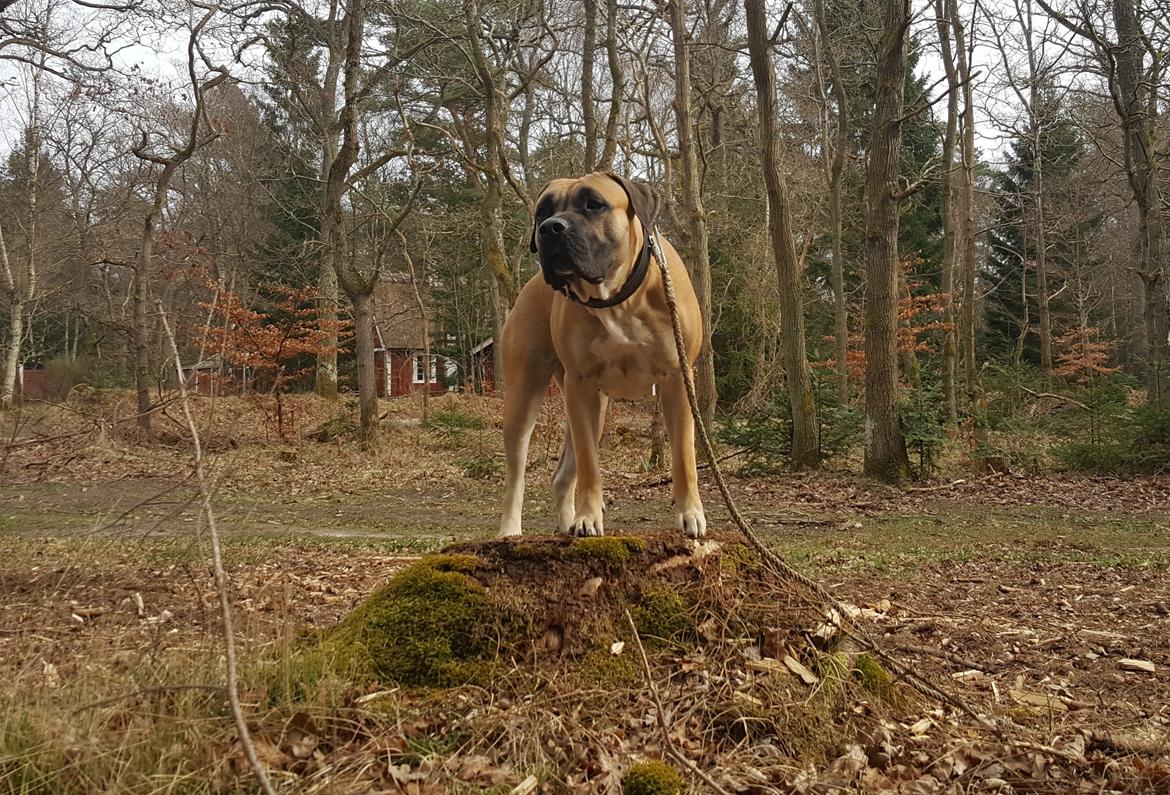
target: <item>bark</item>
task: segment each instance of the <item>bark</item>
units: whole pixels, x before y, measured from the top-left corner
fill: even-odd
[[[922,387],[920,370],[914,345],[916,341],[912,336],[907,339],[908,344],[899,346],[899,350],[903,375],[907,383],[916,390]],[[910,290],[908,277],[907,268],[899,268],[899,274],[898,281],[900,304],[909,306],[913,298]],[[911,322],[908,318],[902,321],[902,327],[906,329],[911,328]]]
[[[763,172],[769,210],[769,230],[776,266],[780,299],[781,331],[792,424],[791,456],[794,469],[816,467],[820,461],[817,415],[806,354],[801,270],[794,245],[788,187],[780,166],[779,133],[776,117],[775,73],[771,57],[763,0],[745,0],[750,63],[756,90]]]
[[[819,35],[820,51],[829,68],[833,87],[837,116],[835,140],[830,144],[828,130],[828,99],[823,88],[823,77],[820,81],[824,117],[822,121],[822,136],[827,183],[830,195],[830,216],[832,227],[832,253],[831,276],[833,296],[835,349],[838,403],[845,406],[849,400],[848,352],[848,318],[844,289],[844,263],[842,214],[843,196],[842,184],[848,143],[850,116],[844,82],[825,14],[823,0],[814,0],[813,11]],[[830,161],[826,155],[830,147],[833,153]],[[819,78],[821,74],[819,59],[817,66]]]
[[[616,155],[618,139],[618,124],[623,111],[623,97],[625,89],[625,79],[619,55],[617,32],[617,19],[618,9],[616,0],[607,0],[606,35],[605,45],[612,86],[612,91],[603,150],[596,165],[597,170],[609,170]]]
[[[148,139],[144,132],[141,142],[131,149],[137,157],[162,167],[153,186],[152,204],[144,217],[137,262],[134,270],[132,297],[132,337],[137,411],[137,425],[148,434],[152,429],[152,403],[150,395],[150,340],[152,325],[148,304],[153,263],[153,241],[167,199],[170,183],[180,167],[191,158],[197,149],[213,141],[219,135],[215,131],[201,139],[201,126],[206,116],[204,99],[206,92],[226,81],[230,74],[222,67],[214,67],[215,76],[201,83],[196,74],[198,37],[215,12],[212,8],[191,30],[188,41],[187,56],[188,73],[194,101],[186,143],[167,158],[148,152]]]
[[[702,199],[692,106],[692,93],[684,0],[669,0],[667,5],[672,36],[675,70],[675,92],[674,103],[681,170],[681,185],[686,226],[690,245],[689,264],[701,315],[702,337],[700,352],[695,364],[697,393],[701,418],[709,423],[717,402],[712,344],[712,295],[707,218]]]
[[[328,211],[323,190],[319,237],[319,247],[317,312],[318,322],[323,334],[322,346],[316,355],[314,392],[327,400],[337,400],[339,396],[338,387],[338,315],[339,291],[336,273],[326,240],[325,217]],[[316,104],[316,124],[320,134],[321,158],[318,175],[323,186],[327,180],[337,154],[337,137],[340,131],[337,124],[336,96],[344,54],[343,28],[338,19],[338,2],[331,2],[329,16],[325,23],[328,34],[327,61]]]
[[[659,469],[664,466],[665,458],[665,427],[660,394],[656,394],[650,428],[650,444],[649,465],[650,469]]]
[[[897,380],[897,317],[898,289],[897,284],[899,207],[898,188],[901,123],[906,65],[905,42],[909,19],[908,0],[883,0],[883,23],[877,60],[874,112],[871,119],[869,157],[865,190],[866,204],[865,246],[866,258],[865,321],[866,375],[864,465],[865,474],[887,482],[896,482],[909,476],[909,465],[904,438],[896,412]]]
[[[597,134],[596,111],[594,99],[594,57],[597,44],[596,39],[596,0],[583,0],[584,25],[583,38],[581,81],[581,103],[584,127],[584,164],[586,172],[591,172],[597,159]]]
[[[363,40],[365,16],[364,0],[350,0],[344,22],[346,34],[343,73],[343,102],[339,116],[341,140],[326,179],[323,224],[325,247],[331,258],[331,269],[336,273],[336,282],[345,292],[352,304],[354,327],[354,344],[357,367],[359,408],[359,441],[364,449],[376,448],[378,433],[377,397],[374,366],[374,347],[372,295],[380,275],[380,258],[376,258],[372,273],[364,274],[351,259],[349,233],[344,220],[343,198],[349,189],[350,172],[357,160],[359,150],[358,125],[360,114],[361,45]]]
[[[961,340],[963,352],[964,382],[969,399],[973,399],[978,389],[975,337],[975,317],[976,231],[974,219],[975,192],[974,187],[975,151],[974,137],[975,129],[971,74],[965,33],[956,0],[948,0],[951,26],[954,33],[957,73],[962,88],[963,108],[961,131],[961,163],[958,206],[960,211],[958,237],[960,248],[963,289],[963,301],[961,315]]]
[[[1139,236],[1140,268],[1138,272],[1143,288],[1143,312],[1146,330],[1147,358],[1147,387],[1150,400],[1158,400],[1167,395],[1167,337],[1170,332],[1170,316],[1164,284],[1165,264],[1160,186],[1158,180],[1154,135],[1157,103],[1155,92],[1144,75],[1145,46],[1134,0],[1113,0],[1112,7],[1118,42],[1114,50],[1115,72],[1115,103],[1121,119],[1128,181],[1139,212]]]
[[[480,17],[477,4],[468,2],[465,6],[465,24],[471,56],[483,97],[485,113],[485,157],[480,169],[484,193],[479,206],[479,236],[482,255],[487,268],[494,316],[495,340],[499,340],[504,322],[518,291],[508,262],[503,236],[502,191],[503,176],[501,172],[506,150],[505,142],[506,96],[503,87],[497,85],[498,77],[484,54],[480,33]],[[503,369],[499,360],[500,345],[493,346],[496,381],[494,389],[501,394],[506,390]]]
[[[38,286],[37,234],[41,135],[41,91],[46,55],[42,51],[39,68],[33,70],[31,116],[26,132],[26,179],[25,194],[28,205],[25,226],[26,254],[22,279],[13,271],[5,242],[0,231],[0,274],[3,278],[2,286],[9,305],[9,331],[0,378],[0,408],[8,409],[14,403],[24,329],[25,305],[35,300]]]
[[[936,0],[937,27],[941,54],[948,85],[948,104],[942,152],[942,161],[945,168],[942,179],[943,215],[943,262],[940,287],[944,297],[943,314],[946,325],[943,338],[942,389],[948,424],[956,427],[958,420],[957,382],[957,328],[955,308],[955,274],[957,249],[954,162],[958,124],[958,105],[960,89],[951,44],[949,13],[944,0]]]
[[[423,342],[424,372],[422,407],[422,419],[425,423],[429,417],[429,399],[431,388],[431,374],[430,331],[429,316],[420,291],[419,282],[413,259],[410,254],[405,236],[400,230],[396,230],[396,234],[403,259],[408,268],[413,293],[421,321]]]

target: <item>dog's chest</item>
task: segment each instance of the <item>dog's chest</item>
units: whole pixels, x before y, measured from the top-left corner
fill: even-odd
[[[608,396],[622,398],[637,398],[649,395],[654,384],[661,382],[676,367],[677,356],[671,353],[659,329],[636,318],[617,319],[606,317],[601,319],[602,331],[589,342],[587,354],[592,366],[586,372]]]

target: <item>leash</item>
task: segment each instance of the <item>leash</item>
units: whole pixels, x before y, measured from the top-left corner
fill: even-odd
[[[962,700],[915,673],[883,649],[867,631],[851,620],[845,606],[817,582],[800,573],[763,542],[739,509],[725,481],[699,408],[692,369],[687,362],[686,350],[674,291],[665,255],[662,249],[656,225],[647,237],[648,247],[662,274],[666,300],[670,314],[674,338],[688,400],[705,454],[719,491],[733,521],[748,543],[764,561],[771,573],[784,583],[797,585],[825,609],[826,619],[863,648],[875,656],[893,673],[922,695],[957,709],[966,714],[999,739],[1006,740],[1002,730],[977,713]]]

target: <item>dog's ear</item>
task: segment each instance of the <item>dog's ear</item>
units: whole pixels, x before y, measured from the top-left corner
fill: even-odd
[[[612,172],[607,172],[608,176],[619,184],[627,195],[631,212],[640,219],[645,230],[653,228],[657,222],[659,211],[659,200],[658,193],[649,185],[643,182],[629,180],[625,177]]]

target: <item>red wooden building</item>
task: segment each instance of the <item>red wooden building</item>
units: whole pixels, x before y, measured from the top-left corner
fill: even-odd
[[[449,388],[449,366],[445,357],[431,353],[428,369],[424,349],[423,320],[409,275],[389,273],[384,275],[375,289],[375,367],[379,397],[395,397],[426,389],[428,382],[431,394],[446,392]],[[423,298],[425,303],[426,294],[424,289]]]

